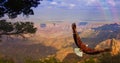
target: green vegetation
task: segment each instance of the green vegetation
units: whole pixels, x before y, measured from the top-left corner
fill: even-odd
[[[81,63],[120,63],[120,54],[115,56],[113,56],[109,54],[104,54],[99,57],[95,58],[93,57],[82,60],[82,62],[81,61],[79,62]],[[54,58],[56,57],[48,57],[50,58],[46,58],[38,60],[27,59],[22,63],[69,63],[67,62],[61,62],[58,60]],[[12,59],[8,59],[0,58],[0,63],[15,63]],[[74,63],[80,63],[78,62],[76,62]],[[71,60],[70,59],[70,61],[71,61]]]
[[[89,58],[91,59],[84,60],[84,62],[82,63],[95,63],[97,62],[93,59],[95,58]]]
[[[102,55],[99,59],[100,63],[120,63],[120,54],[113,56],[110,54],[104,54],[106,55]]]
[[[25,63],[61,63],[61,62],[53,57],[49,57],[51,58],[47,58],[38,60],[33,60],[29,59],[25,60]]]
[[[43,0],[0,0],[0,18],[5,16],[6,15],[10,18],[16,18],[18,14],[19,15],[22,14],[27,16],[30,15],[34,15],[33,7],[34,8],[35,8],[41,3],[39,2]]]
[[[0,37],[3,35],[18,35],[24,38],[25,38],[23,34],[34,34],[36,32],[37,28],[35,26],[34,28],[34,23],[32,22],[13,22],[15,23],[11,22],[7,22],[6,20],[0,20]]]
[[[11,59],[0,58],[0,63],[13,63],[15,62]]]

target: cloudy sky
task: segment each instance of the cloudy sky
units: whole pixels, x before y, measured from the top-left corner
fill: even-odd
[[[119,21],[120,19],[120,0],[43,0],[40,5],[36,8],[34,9],[35,13],[35,15],[34,16],[30,16],[29,19],[35,20],[50,21]]]

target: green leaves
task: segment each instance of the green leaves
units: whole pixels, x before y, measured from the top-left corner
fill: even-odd
[[[9,32],[13,31],[13,26],[11,22],[6,22],[5,20],[1,20],[0,23],[0,31],[3,32]]]
[[[21,33],[35,33],[37,29],[38,28],[36,28],[32,25],[35,25],[31,22],[18,22],[14,23],[14,28],[16,32]]]
[[[34,15],[33,8],[32,10],[33,6],[35,8],[41,3],[39,2],[43,0],[0,0],[0,17],[4,17],[5,14],[8,15],[9,18],[16,18],[18,14],[19,15],[22,14],[27,16],[30,15]]]
[[[34,27],[34,23],[30,22],[17,22],[13,23],[11,22],[7,22],[4,20],[0,20],[0,35],[7,35],[20,34],[34,33],[35,33],[37,29],[37,28]]]

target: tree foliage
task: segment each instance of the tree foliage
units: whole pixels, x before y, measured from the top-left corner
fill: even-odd
[[[18,35],[22,34],[26,34],[30,33],[31,34],[36,32],[37,28],[35,26],[34,28],[34,23],[30,22],[19,22],[11,23],[13,22],[8,22],[5,20],[0,20],[0,36],[3,35],[13,35],[17,34]]]
[[[8,15],[9,18],[16,18],[18,14],[19,15],[22,14],[28,16],[29,15],[33,15],[34,13],[32,8],[35,8],[41,3],[39,2],[43,0],[0,0],[0,17],[4,17],[5,14]]]

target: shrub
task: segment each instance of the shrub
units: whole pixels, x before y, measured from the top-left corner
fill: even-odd
[[[49,57],[51,58],[39,59],[41,60],[34,60],[28,59],[24,62],[27,63],[62,63],[53,57]]]
[[[120,63],[120,54],[113,56],[110,54],[104,54],[106,55],[102,55],[99,59],[99,62],[102,63]]]
[[[95,59],[94,58],[91,58],[84,60],[83,63],[96,63]]]
[[[0,63],[13,63],[15,62],[11,59],[8,59],[0,58]]]

